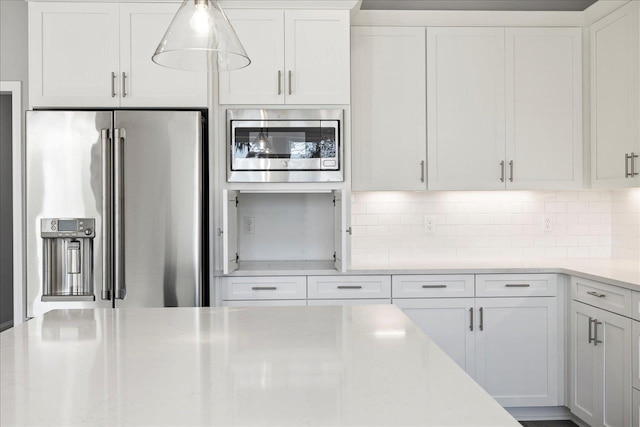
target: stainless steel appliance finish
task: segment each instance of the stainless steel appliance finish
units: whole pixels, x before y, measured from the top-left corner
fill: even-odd
[[[26,237],[27,241],[27,315],[34,316],[55,308],[202,306],[203,272],[203,247],[202,224],[203,219],[202,118],[198,111],[32,111],[27,113]],[[91,218],[95,220],[93,231],[93,284],[90,301],[61,301],[43,297],[44,272],[42,220],[53,218]],[[75,251],[72,236],[64,236],[68,250]],[[82,249],[80,260],[71,258],[71,264],[87,258]]]
[[[227,181],[232,182],[332,182],[344,180],[343,164],[342,129],[343,110],[320,110],[306,109],[304,110],[227,110]]]

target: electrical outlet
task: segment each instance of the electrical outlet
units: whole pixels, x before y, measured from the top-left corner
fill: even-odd
[[[544,215],[543,218],[542,226],[543,228],[543,232],[548,233],[549,233],[553,231],[553,220],[551,216],[549,215]]]
[[[435,235],[436,233],[436,217],[431,215],[425,215],[424,218],[424,227],[425,233],[431,235]]]
[[[244,217],[244,234],[255,234],[255,218],[253,217]]]

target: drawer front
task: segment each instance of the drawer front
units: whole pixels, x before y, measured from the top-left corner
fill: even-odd
[[[394,275],[392,278],[392,292],[393,298],[431,298],[474,297],[474,275]]]
[[[280,277],[226,277],[221,279],[221,298],[223,301],[234,300],[271,300],[306,299],[306,277],[302,276],[284,276]]]
[[[346,306],[355,305],[387,305],[391,304],[391,299],[321,299],[323,300],[317,299],[319,300],[308,300],[308,306],[333,306],[348,305]]]
[[[632,316],[635,320],[639,320],[640,322],[640,292],[634,291],[632,291]]]
[[[390,276],[308,276],[308,295],[309,299],[353,299],[386,298],[391,298],[391,280]]]
[[[628,317],[632,317],[632,294],[631,290],[618,287],[603,283],[577,277],[571,277],[572,298],[579,301]]]
[[[557,296],[557,276],[554,274],[480,274],[476,276],[476,297],[516,297],[539,296]]]

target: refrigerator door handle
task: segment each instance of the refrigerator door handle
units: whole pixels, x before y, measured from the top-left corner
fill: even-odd
[[[113,272],[112,255],[113,244],[112,237],[112,220],[113,216],[112,205],[112,140],[110,136],[110,129],[101,129],[102,155],[102,195],[103,217],[103,237],[102,260],[103,268],[101,300],[112,300],[112,295]]]
[[[114,192],[114,245],[115,299],[124,299],[126,295],[124,255],[124,157],[125,129],[114,129]]]

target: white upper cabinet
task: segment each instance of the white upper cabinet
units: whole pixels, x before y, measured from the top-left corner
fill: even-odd
[[[177,9],[179,4],[165,3],[124,4],[112,3],[81,3],[29,2],[29,60],[30,104],[35,107],[203,107],[207,105],[207,81],[205,72],[198,73],[168,69],[152,63],[151,57]]]
[[[425,28],[397,27],[353,27],[352,32],[352,92],[352,189],[356,191],[379,190],[426,190],[426,111]]]
[[[504,189],[505,185],[501,180],[501,163],[504,159],[505,149],[505,72],[504,28],[465,28],[427,28],[427,37],[428,184],[430,190],[491,190]]]
[[[220,73],[220,104],[350,104],[350,93],[349,10],[251,10],[237,9],[226,12],[252,62],[246,69]]]
[[[582,32],[580,28],[507,28],[505,33],[506,61],[506,148],[507,178],[506,187],[510,189],[558,189],[582,187],[582,111],[581,44]]]
[[[119,106],[119,92],[117,86],[119,74],[119,5],[115,3],[65,3],[29,2],[29,92],[31,106],[96,106],[115,107]]]
[[[640,155],[640,68],[640,2],[632,1],[591,26],[591,111],[592,187],[629,187],[640,186],[640,158],[634,156]]]
[[[120,95],[122,107],[153,106],[161,107],[165,106],[182,107],[207,106],[207,95],[206,72],[195,72],[173,69],[157,65],[150,59],[180,4],[166,3],[121,3],[120,8]]]
[[[427,33],[427,77],[429,189],[436,190],[562,189],[580,188],[582,184],[582,127],[581,30],[576,28],[428,28]]]

